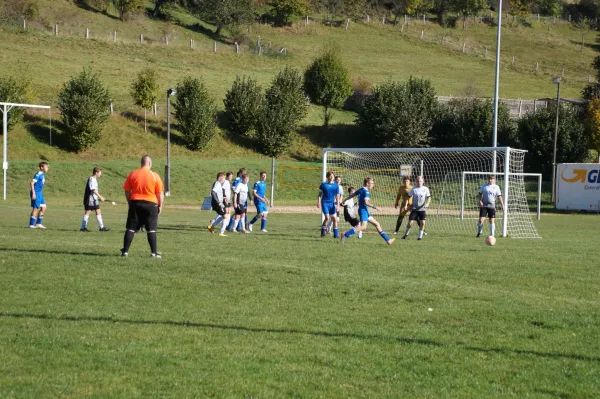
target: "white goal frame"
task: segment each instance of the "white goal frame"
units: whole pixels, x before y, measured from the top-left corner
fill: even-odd
[[[51,110],[51,106],[28,104],[14,103],[0,102],[0,110],[3,114],[3,164],[2,162],[3,170],[3,199],[6,200],[7,196],[7,181],[8,159],[8,139],[7,135],[8,125],[8,114],[11,109],[15,107],[46,109]],[[51,136],[51,131],[52,127],[50,121],[50,138]]]
[[[326,181],[326,177],[328,158],[328,152],[343,153],[343,152],[354,153],[412,153],[441,152],[473,152],[490,151],[492,155],[490,160],[494,171],[484,172],[475,172],[465,171],[468,173],[481,174],[483,173],[503,176],[504,182],[502,195],[504,202],[507,206],[502,214],[502,237],[508,237],[508,215],[510,211],[508,206],[509,202],[509,194],[510,176],[529,175],[539,176],[538,191],[538,216],[539,214],[539,207],[541,184],[541,175],[535,174],[511,173],[510,155],[512,150],[524,153],[525,151],[508,147],[454,147],[452,148],[323,148],[322,153],[322,181]],[[503,172],[496,172],[496,153],[502,153],[504,156]],[[460,196],[464,198],[464,185],[465,173],[462,174],[463,186],[463,194]],[[423,176],[423,167],[421,163],[419,174]],[[464,199],[461,203],[464,214]]]
[[[465,177],[468,175],[504,175],[503,173],[495,172],[484,172],[466,171],[462,171],[461,188],[461,197],[460,216],[461,220],[464,220],[465,202]],[[537,220],[540,220],[541,216],[541,203],[542,181],[542,174],[536,173],[509,173],[510,176],[537,177],[538,181],[537,206]]]

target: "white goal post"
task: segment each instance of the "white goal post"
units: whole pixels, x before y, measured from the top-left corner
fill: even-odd
[[[8,139],[7,135],[8,127],[8,114],[11,109],[15,107],[36,108],[42,109],[46,109],[50,110],[52,108],[49,106],[26,104],[14,103],[0,102],[0,110],[3,114],[3,182],[3,199],[6,200],[7,196],[7,181],[8,159]],[[50,126],[50,138],[51,136],[51,124]],[[50,143],[51,145],[51,138]]]
[[[496,175],[505,205],[504,212],[498,210],[497,220],[502,224],[501,236],[517,238],[540,238],[534,223],[527,200],[525,177],[538,177],[538,204],[541,178],[538,174],[523,174],[525,151],[508,147],[466,147],[460,148],[323,148],[322,178],[324,182],[326,172],[331,171],[340,176],[345,190],[350,186],[362,188],[364,178],[368,176],[375,180],[375,186],[371,194],[372,202],[379,208],[371,213],[388,233],[396,226],[399,210],[394,207],[397,191],[403,176],[408,176],[415,180],[418,175],[424,176],[425,184],[431,191],[432,199],[427,216],[426,230],[434,234],[460,233],[471,234],[477,231],[476,223],[470,220],[476,212],[478,218],[479,209],[477,197],[479,188],[487,179],[490,174]],[[402,228],[409,222],[405,217]]]

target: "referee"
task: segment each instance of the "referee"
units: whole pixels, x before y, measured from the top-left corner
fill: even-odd
[[[129,174],[123,187],[129,206],[123,247],[121,250],[121,256],[128,256],[128,251],[136,232],[143,226],[145,227],[152,257],[157,258],[162,258],[157,251],[157,242],[156,233],[158,218],[161,212],[164,201],[164,188],[163,183],[159,175],[151,170],[152,164],[152,160],[147,154],[141,158],[141,168],[135,170]]]

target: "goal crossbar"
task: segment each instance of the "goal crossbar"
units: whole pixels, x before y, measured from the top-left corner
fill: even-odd
[[[0,110],[3,114],[3,164],[2,162],[3,170],[3,199],[6,200],[7,194],[7,181],[8,159],[8,142],[7,138],[8,122],[8,114],[11,109],[15,107],[31,108],[46,109],[50,110],[52,108],[50,106],[30,104],[14,103],[4,102],[0,102]],[[50,136],[51,134],[51,124],[50,126]]]

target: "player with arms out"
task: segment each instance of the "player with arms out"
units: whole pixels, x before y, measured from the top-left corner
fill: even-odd
[[[32,211],[30,215],[30,220],[29,227],[32,228],[45,229],[42,223],[46,209],[45,199],[43,194],[43,190],[45,182],[45,173],[47,173],[49,166],[48,162],[43,161],[39,163],[39,171],[35,174],[30,182],[30,195]]]
[[[366,230],[368,223],[370,223],[375,226],[381,237],[385,240],[388,245],[392,245],[395,239],[390,239],[382,229],[380,225],[369,213],[368,208],[377,209],[376,206],[370,203],[370,191],[374,186],[374,180],[370,177],[366,177],[364,180],[364,186],[360,189],[349,195],[343,202],[344,203],[356,196],[358,196],[359,209],[358,209],[360,224],[344,233],[341,238],[341,243],[357,232]]]
[[[110,229],[104,226],[100,208],[99,200],[100,201],[104,202],[105,199],[99,193],[98,183],[97,179],[102,176],[102,169],[98,167],[94,167],[92,176],[89,177],[86,183],[83,202],[84,206],[84,213],[80,230],[82,232],[90,232],[87,228],[90,212],[94,209],[100,232],[110,231]]]
[[[482,185],[479,191],[479,200],[480,208],[478,228],[477,238],[481,236],[483,228],[483,224],[487,215],[489,219],[490,227],[490,235],[494,237],[495,229],[496,205],[496,198],[498,198],[500,202],[502,211],[504,211],[504,207],[502,195],[499,186],[495,184],[495,175],[489,175],[488,182]]]
[[[321,209],[324,216],[324,220],[321,227],[321,237],[325,237],[327,232],[329,220],[332,220],[333,226],[334,238],[338,238],[339,236],[337,210],[339,203],[339,199],[338,195],[339,191],[339,187],[335,180],[334,172],[328,171],[326,174],[327,181],[320,184],[317,202],[317,208]]]
[[[267,222],[268,208],[269,201],[266,197],[266,188],[267,190],[266,181],[267,174],[265,171],[261,171],[259,176],[259,181],[256,182],[253,187],[254,202],[257,210],[257,214],[248,224],[248,230],[252,232],[252,226],[260,217],[261,221],[261,232],[267,233],[266,226]]]
[[[397,210],[400,205],[400,212],[397,221],[394,233],[392,234],[397,235],[399,231],[402,224],[404,218],[408,212],[408,207],[412,205],[412,198],[409,197],[408,194],[412,188],[409,176],[404,176],[402,180],[403,184],[399,187],[397,195],[394,206]]]
[[[206,227],[212,234],[217,225],[222,222],[222,224],[219,236],[226,237],[224,233],[229,221],[227,211],[226,211],[224,190],[223,186],[225,182],[225,172],[218,172],[216,180],[213,184],[211,191],[211,204],[212,208],[217,214],[217,216],[212,223]]]
[[[233,204],[235,212],[234,218],[234,222],[233,226],[232,231],[237,233],[238,224],[241,224],[241,232],[245,233],[249,233],[245,227],[244,218],[247,210],[248,188],[247,184],[250,177],[245,173],[241,176],[242,180],[235,186],[234,191]]]
[[[408,237],[413,221],[417,221],[419,227],[418,240],[422,240],[426,218],[426,211],[430,205],[431,197],[428,187],[424,186],[424,180],[422,175],[417,178],[417,186],[412,188],[408,193],[408,197],[412,199],[412,203],[411,212],[409,218],[409,222],[407,226],[406,231],[402,239],[406,239]],[[408,210],[408,201],[404,208],[404,210]]]
[[[342,203],[342,207],[343,205],[344,220],[348,223],[353,227],[358,227],[359,221],[355,214],[355,205],[354,200],[355,199],[351,198]],[[352,195],[355,191],[355,188],[351,186],[348,189],[348,196]],[[360,240],[362,237],[362,231],[359,231],[357,236]]]

